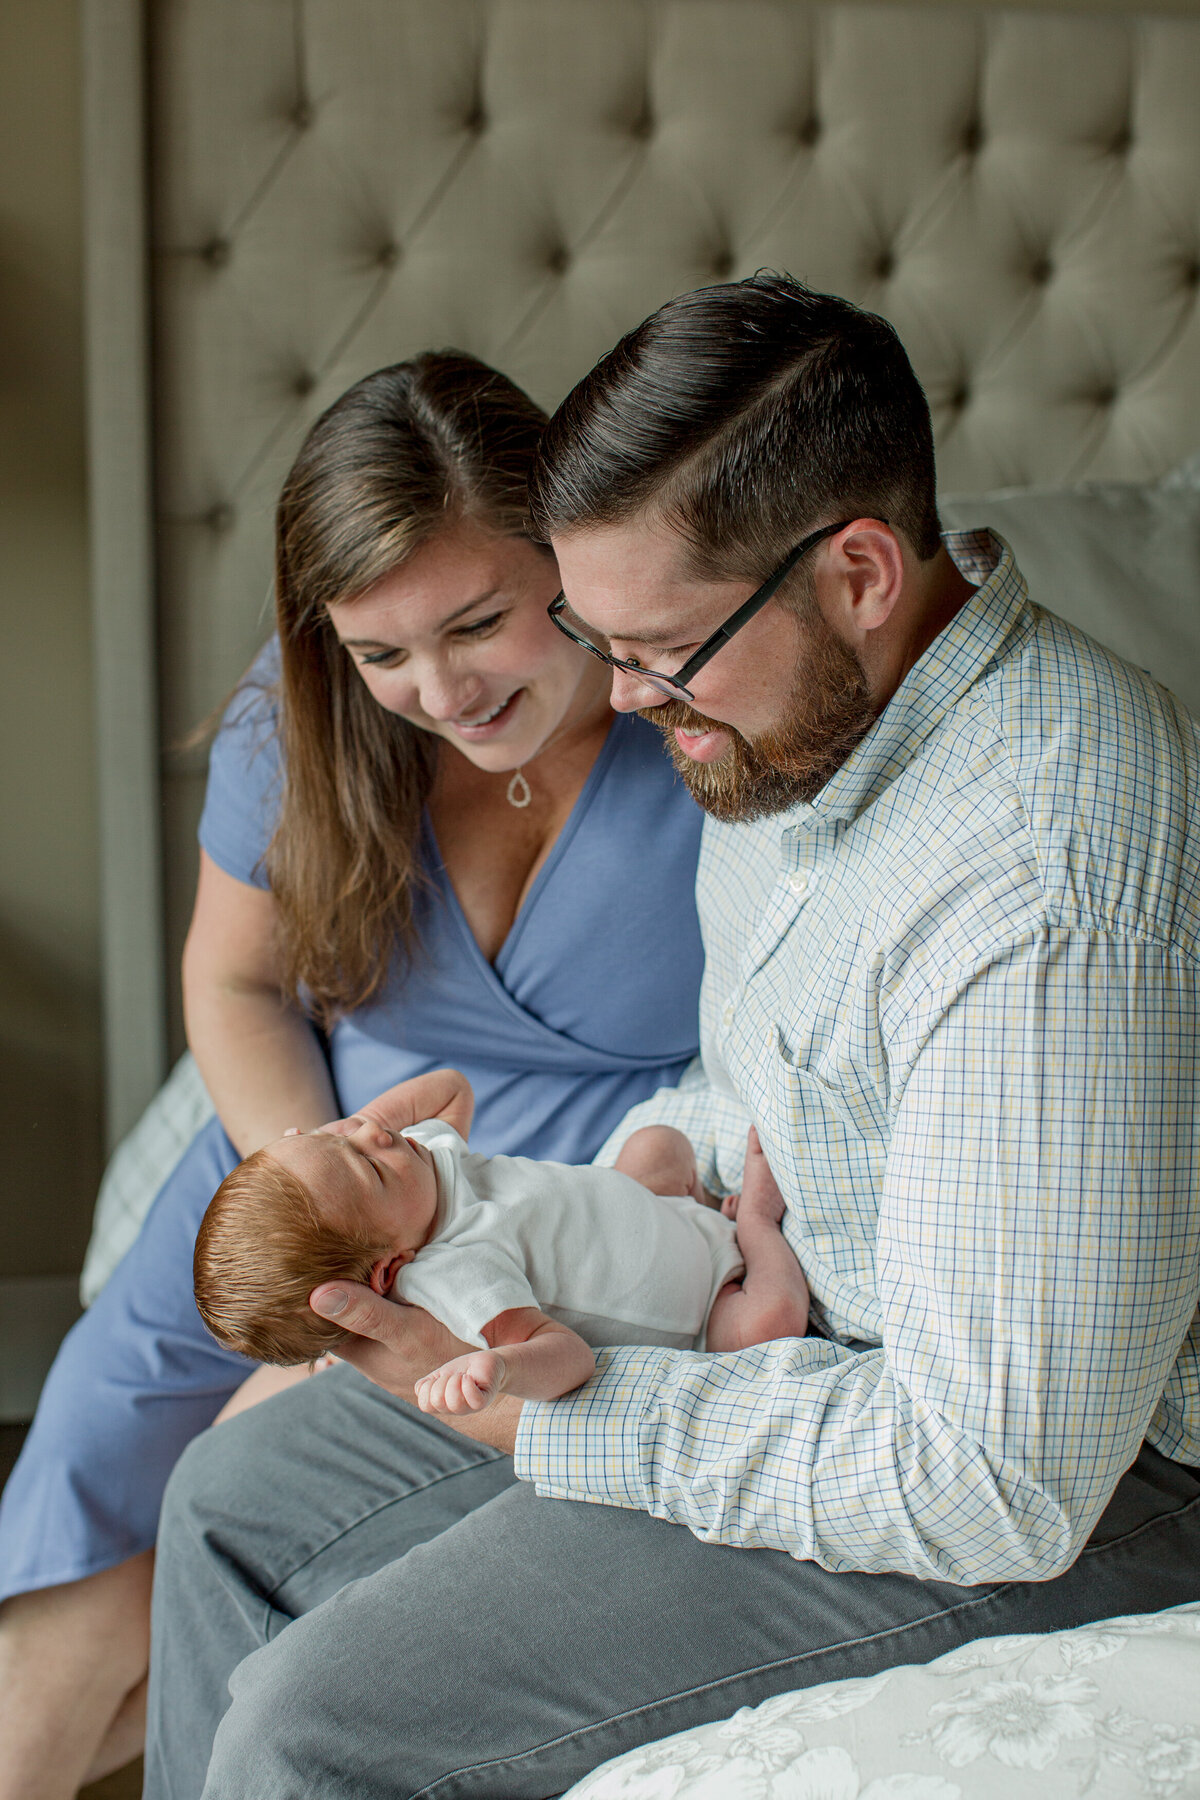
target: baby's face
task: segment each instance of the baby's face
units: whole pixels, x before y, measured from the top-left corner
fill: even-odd
[[[319,1206],[327,1204],[336,1224],[352,1222],[378,1232],[380,1241],[390,1244],[394,1266],[408,1262],[431,1238],[436,1222],[438,1195],[432,1155],[425,1147],[369,1119],[362,1119],[353,1129],[335,1134],[324,1129],[285,1137],[269,1145],[269,1155],[301,1180]]]

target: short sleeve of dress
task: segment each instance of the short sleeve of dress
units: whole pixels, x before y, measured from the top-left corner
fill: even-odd
[[[263,859],[275,828],[280,802],[282,770],[278,734],[278,708],[276,688],[279,668],[278,642],[273,638],[255,660],[228,707],[211,750],[205,802],[198,833],[201,847],[223,871],[240,881],[264,889],[269,886]]]

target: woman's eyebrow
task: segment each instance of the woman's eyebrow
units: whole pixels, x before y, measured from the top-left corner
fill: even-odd
[[[469,600],[440,622],[438,629],[443,630],[452,625],[476,607],[490,602],[497,598],[498,590],[492,589]],[[379,639],[342,637],[340,641],[345,648],[396,648]]]

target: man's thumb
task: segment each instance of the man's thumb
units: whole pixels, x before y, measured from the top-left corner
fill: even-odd
[[[344,1313],[349,1303],[349,1298],[345,1291],[336,1287],[324,1287],[316,1290],[310,1295],[309,1302],[310,1308],[324,1318],[335,1318]]]
[[[359,1335],[379,1339],[388,1339],[391,1304],[380,1299],[370,1288],[358,1283],[337,1282],[318,1286],[309,1296],[309,1307],[320,1316],[335,1322],[346,1330]]]

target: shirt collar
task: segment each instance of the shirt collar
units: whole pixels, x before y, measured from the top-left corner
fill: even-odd
[[[1028,606],[1028,591],[1008,544],[987,529],[946,533],[943,540],[954,563],[967,580],[981,584],[909,672],[875,724],[813,801],[793,808],[787,822],[794,825],[851,819],[861,813],[909,762],[922,743],[974,682],[1015,629]]]

